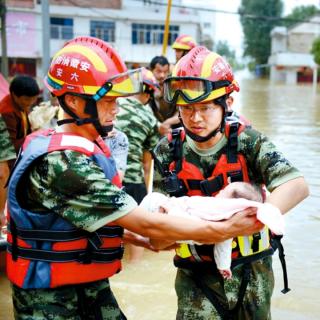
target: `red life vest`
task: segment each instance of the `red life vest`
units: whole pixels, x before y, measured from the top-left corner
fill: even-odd
[[[225,151],[218,160],[210,177],[205,179],[199,168],[195,165],[186,161],[182,154],[182,143],[185,136],[184,132],[175,132],[173,137],[168,139],[173,146],[179,146],[180,150],[173,150],[175,160],[169,164],[169,172],[175,172],[179,180],[180,189],[184,190],[184,194],[190,196],[214,196],[222,189],[231,182],[239,181],[250,182],[245,158],[242,154],[238,153],[238,136],[247,126],[236,121],[226,121],[225,126],[225,133],[228,140]],[[256,255],[257,258],[268,252],[268,255],[273,253],[273,249],[265,250],[270,248],[268,229],[266,228],[261,232],[249,237],[238,237],[234,239],[232,244],[233,248],[232,252],[233,264],[236,264],[235,259],[241,260],[244,256]],[[193,245],[183,244],[176,250],[175,263],[179,267],[181,260],[186,260],[199,262],[204,261],[213,261],[213,245]],[[172,141],[179,138],[180,142]]]
[[[174,161],[169,164],[169,168],[165,168],[156,156],[155,152],[152,152],[155,163],[160,173],[164,177],[162,181],[166,189],[169,194],[177,197],[185,195],[191,196],[196,195],[209,196],[213,196],[230,182],[239,181],[249,182],[249,178],[247,168],[246,161],[243,155],[238,153],[238,136],[245,128],[251,126],[245,118],[244,124],[240,124],[238,120],[240,116],[236,115],[236,117],[227,117],[225,124],[225,134],[228,139],[225,151],[220,157],[210,177],[205,180],[198,167],[188,162],[184,159],[182,154],[183,148],[182,144],[185,138],[185,131],[173,131],[172,136],[168,138]],[[279,258],[283,269],[284,285],[283,294],[289,291],[287,274],[284,251],[281,241],[281,237],[270,235],[267,226],[260,232],[247,237],[240,236],[232,240],[232,261],[231,268],[243,263],[247,265],[264,257],[272,255],[276,249],[279,249]],[[181,244],[180,248],[176,249],[176,255],[174,259],[174,263],[176,267],[187,268],[193,267],[195,263],[214,262],[213,251],[213,245],[195,245]],[[242,289],[238,301],[242,301],[249,279],[247,274],[241,284]],[[265,199],[265,193],[263,187],[261,190],[263,198]],[[246,272],[251,270],[246,267]]]
[[[51,130],[46,131],[36,132],[28,136],[25,142],[19,159],[14,168],[8,187],[8,222],[7,274],[10,281],[21,288],[51,288],[66,285],[91,282],[107,278],[121,270],[121,260],[123,253],[122,237],[123,231],[121,227],[111,223],[93,232],[78,229],[73,225],[54,212],[38,213],[32,212],[25,208],[21,207],[16,193],[19,182],[23,179],[23,175],[33,162],[44,154],[59,150],[72,150],[82,153],[97,163],[103,170],[107,179],[120,188],[121,184],[109,150],[100,138],[96,144],[82,137],[70,134],[56,133]]]
[[[177,176],[183,183],[187,190],[186,195],[191,196],[214,196],[229,183],[228,178],[231,182],[240,181],[249,182],[246,161],[243,155],[237,153],[237,143],[238,135],[244,130],[245,126],[243,125],[238,126],[236,122],[236,127],[232,127],[233,131],[231,135],[229,134],[231,125],[227,122],[225,126],[225,131],[228,138],[227,152],[222,154],[217,163],[210,177],[205,179],[198,167],[182,158],[180,166],[181,170],[177,170]],[[169,168],[170,171],[176,170],[178,160],[170,163]],[[180,134],[180,137],[184,138],[184,134]]]

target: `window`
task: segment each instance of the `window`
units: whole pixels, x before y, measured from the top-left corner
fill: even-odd
[[[91,21],[90,24],[90,35],[98,38],[108,42],[115,42],[115,24],[114,22],[102,21]]]
[[[50,24],[51,38],[54,39],[61,39],[68,40],[73,38],[73,19],[67,18],[50,18]]]
[[[133,23],[132,26],[132,44],[145,44],[160,45],[163,43],[164,33],[164,25],[139,24]],[[171,45],[177,37],[179,33],[179,26],[170,26],[169,29],[168,44]]]

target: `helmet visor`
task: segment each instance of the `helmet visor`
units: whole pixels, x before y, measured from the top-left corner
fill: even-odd
[[[164,96],[165,100],[169,103],[177,103],[178,98],[180,97],[187,103],[194,103],[199,102],[207,98],[213,90],[220,88],[229,86],[231,82],[222,80],[220,81],[212,82],[208,80],[200,78],[188,77],[169,77],[164,82]]]
[[[141,93],[143,89],[142,74],[141,68],[138,69],[130,70],[124,73],[122,73],[108,80],[96,93],[93,98],[97,101],[106,95],[111,96],[119,97],[128,96],[136,94]]]

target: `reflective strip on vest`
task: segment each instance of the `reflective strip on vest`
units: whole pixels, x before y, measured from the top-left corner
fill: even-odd
[[[265,226],[263,230],[260,233],[260,237],[259,241],[258,250],[254,252],[252,249],[253,237],[253,236],[242,236],[237,238],[240,251],[241,255],[244,256],[252,255],[258,253],[267,249],[270,247],[269,236],[269,232],[267,227]]]
[[[179,247],[174,250],[176,250],[176,254],[182,258],[188,258],[192,256],[192,254],[190,250],[189,249],[189,248],[188,244],[181,243]]]

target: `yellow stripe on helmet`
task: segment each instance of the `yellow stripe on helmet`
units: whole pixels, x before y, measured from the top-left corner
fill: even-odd
[[[105,95],[107,96],[114,96],[119,97],[128,95],[136,93],[134,87],[130,78],[129,78],[119,83],[113,84],[113,86],[111,90]],[[95,86],[83,86],[84,93],[90,95],[94,95],[100,88],[101,87]]]
[[[57,52],[53,58],[53,60],[58,56],[66,53],[75,52],[80,54],[88,59],[92,64],[97,71],[103,72],[107,72],[107,68],[104,62],[98,54],[91,49],[85,46],[81,45],[70,45],[63,48],[59,51]]]
[[[213,52],[209,53],[207,56],[204,60],[202,64],[201,74],[200,77],[205,78],[209,78],[212,72],[212,66],[214,65],[214,61],[221,56]]]
[[[172,45],[172,48],[175,49],[186,50],[190,50],[190,46],[185,44],[176,44]]]
[[[65,82],[52,76],[52,75],[48,73],[48,75],[47,76],[53,81],[57,83],[62,86],[63,86]]]

